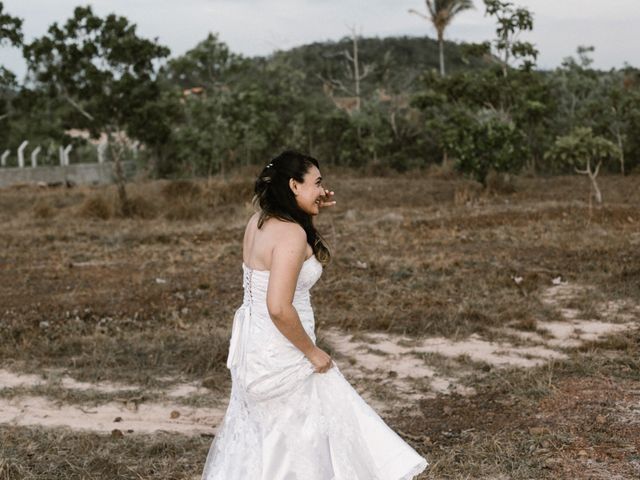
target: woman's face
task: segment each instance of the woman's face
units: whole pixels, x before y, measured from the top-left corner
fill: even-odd
[[[296,197],[297,204],[303,211],[311,215],[318,215],[320,210],[319,204],[322,198],[325,194],[325,190],[322,186],[322,178],[318,168],[312,165],[304,176],[302,183],[298,182],[293,179],[290,180],[290,186]]]

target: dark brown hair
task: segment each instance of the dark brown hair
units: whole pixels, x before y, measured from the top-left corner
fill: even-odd
[[[268,218],[276,218],[283,221],[298,223],[305,231],[308,243],[311,247],[317,259],[324,265],[329,262],[331,255],[326,243],[313,224],[311,215],[302,210],[298,205],[294,194],[289,185],[289,181],[291,178],[303,184],[305,175],[311,166],[319,167],[318,161],[313,157],[291,150],[287,150],[275,157],[261,172],[255,182],[253,203],[261,208],[258,223],[259,229]]]

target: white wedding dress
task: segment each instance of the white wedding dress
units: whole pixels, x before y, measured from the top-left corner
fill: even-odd
[[[335,364],[326,374],[315,373],[311,363],[274,325],[268,314],[266,300],[269,271],[251,269],[243,264],[244,302],[235,314],[227,364],[231,372],[232,386],[230,401],[225,416],[211,445],[202,476],[202,480],[409,480],[427,468],[427,461],[400,438],[359,395],[342,375]],[[314,316],[310,301],[310,289],[322,274],[322,265],[313,255],[303,263],[297,283],[293,304],[308,335],[315,343]]]

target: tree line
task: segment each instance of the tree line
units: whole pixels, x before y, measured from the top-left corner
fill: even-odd
[[[144,145],[139,158],[154,176],[212,175],[225,172],[240,165],[260,164],[284,147],[301,149],[333,164],[356,167],[377,166],[400,171],[445,162],[483,183],[490,171],[517,173],[523,169],[542,174],[579,171],[594,181],[601,169],[626,174],[640,164],[640,71],[632,66],[602,72],[592,67],[593,47],[581,47],[554,70],[536,69],[536,46],[520,40],[520,34],[534,29],[534,13],[509,1],[483,0],[481,7],[495,22],[495,37],[477,45],[445,41],[446,28],[475,4],[469,0],[426,0],[426,10],[413,11],[433,25],[437,38],[363,38],[355,27],[340,41],[316,43],[251,59],[233,52],[213,33],[181,56],[170,58],[170,51],[155,40],[142,38],[128,18],[113,14],[101,18],[89,7],[77,7],[67,22],[52,24],[44,35],[25,44],[21,31],[23,21],[6,13],[0,1],[0,47],[21,46],[29,71],[23,81],[0,66],[0,150],[15,149],[24,140],[43,146],[44,162],[55,163],[58,146],[73,143],[78,156],[92,154],[85,139],[68,136],[71,129],[87,130],[92,136],[108,135],[110,156],[117,162],[131,154],[121,141],[123,133]]]

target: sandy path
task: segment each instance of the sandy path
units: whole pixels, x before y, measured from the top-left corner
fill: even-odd
[[[608,317],[618,323],[579,319],[580,311],[563,306],[573,298],[578,287],[562,284],[548,288],[541,300],[559,310],[565,321],[551,322],[538,322],[538,331],[522,331],[507,327],[501,331],[522,340],[522,345],[504,341],[489,341],[475,334],[459,341],[436,337],[418,340],[401,336],[379,333],[361,334],[356,337],[336,329],[330,329],[320,333],[339,355],[341,370],[352,380],[364,379],[393,390],[393,394],[403,403],[410,404],[416,400],[441,393],[472,394],[473,389],[461,385],[460,378],[477,368],[460,359],[467,359],[497,368],[513,367],[527,368],[567,357],[563,349],[601,338],[612,333],[620,333],[636,326],[636,322],[628,316],[629,306],[623,304],[625,314],[616,315],[616,305],[609,303],[603,307]],[[201,434],[212,434],[223,417],[226,404],[211,408],[189,407],[170,402],[172,398],[213,393],[194,383],[179,383],[164,392],[165,402],[143,402],[136,404],[114,401],[94,406],[70,405],[41,396],[14,396],[0,400],[0,424],[28,426],[33,425],[56,427],[65,426],[73,429],[110,432],[116,429],[126,433],[148,433],[163,431],[188,435]],[[121,391],[146,390],[140,386],[103,382],[97,383],[79,382],[59,372],[48,372],[43,376],[16,373],[0,369],[0,388],[31,387],[53,383],[67,390],[93,390],[110,393]],[[437,363],[429,364],[429,353],[453,361],[455,376],[445,374]],[[375,408],[382,411],[394,407],[372,397],[371,392],[363,391],[363,395]]]
[[[113,401],[103,404],[87,406],[69,405],[46,397],[29,395],[9,398],[0,398],[0,424],[5,424],[25,426],[34,425],[53,427],[68,427],[74,429],[107,432],[117,429],[123,432],[136,433],[151,433],[157,431],[163,431],[191,435],[204,433],[213,434],[224,413],[224,408],[197,408],[171,403]],[[55,371],[46,372],[42,375],[22,374],[0,369],[0,389],[45,386],[53,383],[66,390],[96,391],[108,393],[145,390],[142,386],[105,382],[79,382],[68,376]],[[163,392],[167,397],[172,398],[214,393],[193,383],[179,383]]]
[[[204,433],[213,434],[223,415],[222,411],[208,408],[204,409],[172,405],[168,404],[143,403],[132,409],[119,402],[113,402],[93,407],[81,407],[73,405],[66,405],[41,397],[30,396],[0,400],[0,423],[22,426],[68,427],[73,429],[103,432],[112,432],[115,428],[125,433],[150,433],[161,431],[191,435]]]
[[[390,383],[410,401],[441,393],[470,394],[474,391],[459,384],[460,378],[471,371],[463,362],[455,368],[456,377],[443,375],[436,366],[430,365],[424,354],[436,354],[452,360],[467,358],[472,361],[487,364],[494,368],[514,367],[528,368],[540,365],[552,360],[567,358],[565,349],[582,345],[586,342],[600,340],[608,335],[622,333],[637,326],[635,312],[640,313],[640,306],[621,302],[608,302],[599,309],[613,322],[579,319],[580,310],[565,307],[584,287],[561,282],[553,285],[543,292],[541,300],[561,313],[563,321],[537,322],[537,332],[518,330],[506,327],[497,332],[519,338],[523,344],[516,344],[506,341],[488,341],[475,333],[462,340],[432,337],[419,340],[403,336],[378,333],[350,335],[337,329],[329,329],[323,333],[326,340],[340,356],[348,360],[342,370],[353,378],[379,377]],[[422,391],[416,396],[414,386],[416,380],[427,381],[431,392]]]

